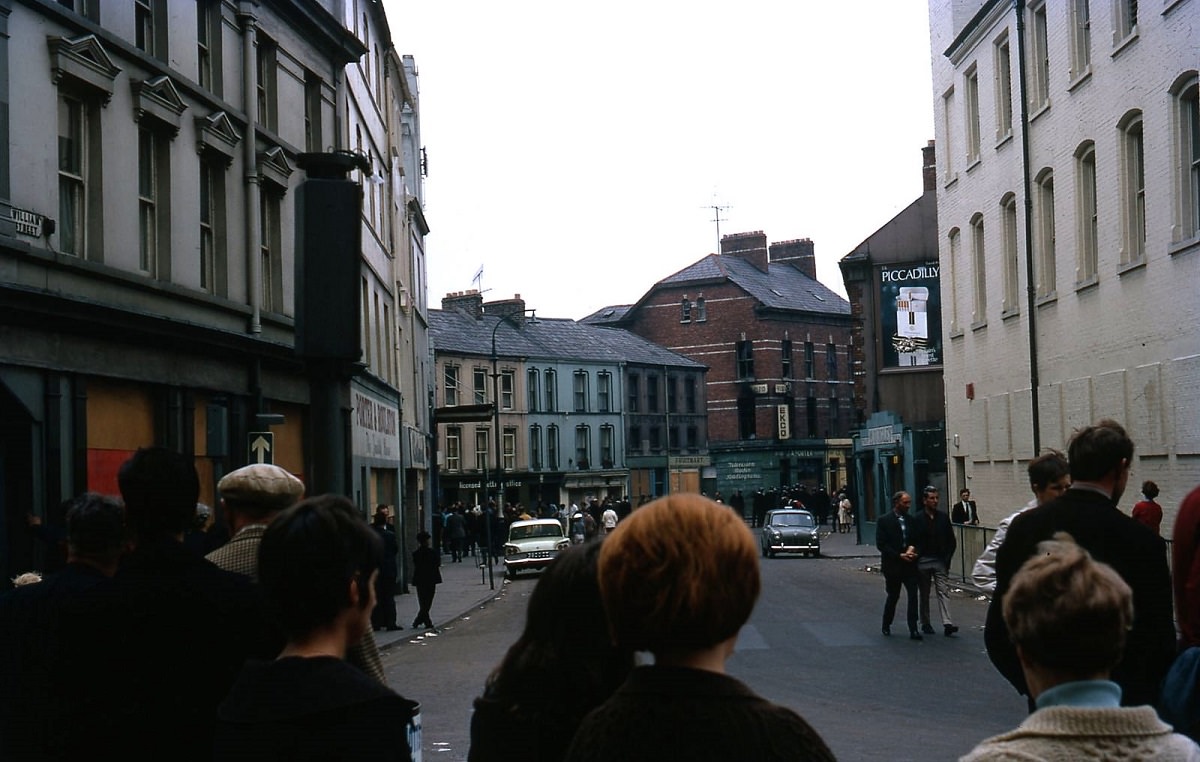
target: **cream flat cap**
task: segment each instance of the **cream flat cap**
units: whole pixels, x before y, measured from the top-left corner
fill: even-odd
[[[218,483],[218,489],[224,499],[257,505],[266,508],[286,508],[298,501],[303,495],[305,490],[303,482],[281,467],[269,464],[252,464],[237,469],[224,476]]]

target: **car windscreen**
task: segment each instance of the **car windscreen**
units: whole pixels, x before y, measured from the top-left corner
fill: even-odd
[[[515,540],[544,537],[562,537],[562,531],[561,526],[556,524],[546,524],[544,525],[535,525],[512,527],[510,533],[510,540]]]
[[[811,515],[798,513],[790,513],[786,514],[775,514],[772,519],[771,524],[777,526],[782,526],[812,528],[815,524]]]

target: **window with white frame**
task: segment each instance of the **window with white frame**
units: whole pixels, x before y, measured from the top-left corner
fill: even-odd
[[[542,433],[540,425],[534,425],[530,427],[529,437],[530,459],[530,466],[532,470],[540,470],[543,468],[542,451]]]
[[[737,377],[741,379],[754,378],[754,370],[753,343],[743,338],[737,342],[736,347]]]
[[[944,181],[948,182],[954,178],[954,167],[953,158],[954,151],[953,142],[954,120],[953,116],[955,104],[954,90],[952,86],[942,96],[943,139],[946,145],[938,151],[944,161]]]
[[[696,300],[695,304],[696,320],[698,322],[706,322],[707,318],[706,305],[705,297],[699,296]]]
[[[528,409],[531,413],[539,411],[539,403],[541,394],[540,387],[540,376],[539,371],[535,368],[530,368],[527,372],[527,389]]]
[[[597,374],[597,404],[599,412],[612,412],[612,375],[607,372],[601,372]]]
[[[1076,189],[1077,249],[1076,280],[1077,284],[1088,284],[1096,279],[1098,272],[1098,219],[1096,161],[1094,144],[1089,141],[1083,144],[1075,153],[1076,173]]]
[[[225,182],[226,166],[223,158],[211,155],[215,152],[206,152],[200,156],[200,231],[201,235],[200,258],[200,286],[203,291],[215,294],[225,294],[224,278],[226,267],[227,249],[225,203]]]
[[[1176,181],[1178,187],[1176,241],[1200,237],[1200,80],[1194,72],[1184,79],[1172,90],[1176,101],[1178,154],[1180,158]]]
[[[954,227],[948,233],[950,304],[950,319],[951,333],[960,331],[958,313],[957,273],[963,272],[961,260],[961,237],[959,228]]]
[[[1071,15],[1071,48],[1072,64],[1071,79],[1076,80],[1088,73],[1090,69],[1091,43],[1090,0],[1072,0]]]
[[[640,399],[640,376],[634,374],[630,374],[627,380],[627,412],[638,412]]]
[[[1139,110],[1126,115],[1119,125],[1121,147],[1121,188],[1123,245],[1121,251],[1121,264],[1129,264],[1142,261],[1145,257],[1146,229],[1144,150],[1142,114]]]
[[[978,326],[986,323],[987,292],[986,277],[986,254],[984,228],[984,219],[982,213],[976,213],[970,220],[972,240],[972,276],[974,304],[972,318],[972,324]]]
[[[89,129],[93,106],[89,101],[61,92],[59,96],[58,145],[59,211],[58,230],[58,249],[65,254],[84,257],[87,250],[88,209],[89,205],[90,153]]]
[[[560,466],[559,455],[559,429],[557,425],[552,424],[547,427],[546,450],[548,469],[554,471],[558,470]]]
[[[100,23],[99,8],[99,0],[57,0],[58,4],[75,12],[96,23]]]
[[[501,409],[506,410],[510,410],[514,409],[515,403],[515,373],[511,370],[505,370],[501,372],[499,380],[500,384],[500,399]]]
[[[579,412],[586,412],[588,409],[588,398],[589,394],[588,383],[588,372],[580,370],[575,372],[573,376],[574,411]]]
[[[681,301],[681,315],[680,322],[690,322],[692,318],[692,303],[687,296],[684,296]]]
[[[461,463],[461,443],[462,431],[460,427],[447,427],[446,432],[446,469],[449,471],[460,471],[462,466]]]
[[[968,166],[980,159],[980,124],[979,101],[978,68],[973,64],[964,75],[965,138],[966,144],[966,156]]]
[[[575,429],[575,454],[576,468],[581,469],[586,469],[591,467],[590,449],[590,428],[586,425],[578,425]]]
[[[1056,272],[1057,274],[1054,181],[1053,171],[1045,169],[1036,177],[1037,193],[1037,210],[1038,214],[1037,235],[1039,255],[1036,260],[1037,268],[1037,296],[1043,298],[1053,296],[1056,292]]]
[[[555,369],[547,369],[544,374],[545,388],[545,412],[557,412],[557,374]]]
[[[264,35],[260,30],[257,34],[256,65],[256,98],[258,123],[268,129],[277,131],[277,48],[275,43]]]
[[[138,223],[139,239],[139,269],[151,277],[157,277],[160,231],[159,227],[160,193],[164,185],[160,176],[162,170],[160,157],[164,152],[161,145],[167,141],[147,126],[141,126],[138,131],[138,189],[139,211]]]
[[[282,312],[282,236],[281,217],[282,195],[271,183],[261,183],[260,188],[260,280],[262,309],[275,312]]]
[[[473,382],[473,404],[479,405],[486,404],[488,396],[487,391],[487,369],[482,367],[475,367],[472,374]]]
[[[1138,13],[1138,0],[1114,0],[1115,23],[1114,28],[1114,47],[1128,38],[1137,33]]]
[[[475,430],[475,469],[482,471],[488,469],[489,460],[488,456],[489,444],[489,429],[480,427]]]
[[[1011,49],[1007,33],[996,43],[994,60],[995,70],[994,74],[995,86],[996,140],[1000,141],[1012,134],[1012,119],[1013,115],[1012,104]]]
[[[511,471],[515,469],[516,465],[515,457],[516,449],[516,429],[512,427],[505,427],[502,433],[502,446],[503,466],[504,470]]]
[[[1003,258],[1003,293],[1002,312],[1009,314],[1019,313],[1019,273],[1017,207],[1015,194],[1010,193],[1001,198],[1001,207]]]
[[[449,407],[460,405],[459,398],[460,366],[446,364],[443,369],[443,393],[444,405]]]
[[[783,339],[781,343],[781,378],[788,379],[793,377],[793,347],[791,339]]]
[[[1030,108],[1035,111],[1049,105],[1049,52],[1046,2],[1042,2],[1035,7],[1031,7],[1031,44],[1030,48],[1032,79],[1030,86]]]
[[[599,434],[600,438],[599,445],[601,464],[602,468],[612,468],[614,464],[614,448],[615,434],[613,425],[605,424],[600,427]]]

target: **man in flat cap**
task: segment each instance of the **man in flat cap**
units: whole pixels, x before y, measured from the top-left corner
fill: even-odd
[[[219,481],[218,488],[233,537],[227,544],[208,554],[206,558],[220,568],[258,579],[258,551],[263,534],[270,523],[284,510],[298,502],[304,496],[304,484],[296,477],[281,467],[271,464],[251,464],[230,472]],[[349,649],[346,656],[347,661],[386,686],[386,681],[379,652],[372,633],[368,631],[361,640]]]

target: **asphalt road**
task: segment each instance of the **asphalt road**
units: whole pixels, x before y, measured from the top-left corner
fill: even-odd
[[[961,629],[957,637],[945,638],[933,614],[938,633],[920,642],[909,641],[902,618],[889,639],[879,633],[884,584],[878,574],[864,570],[870,559],[782,557],[762,560],[764,588],[754,614],[742,632],[727,670],[769,699],[793,708],[812,724],[841,760],[954,760],[983,738],[1014,727],[1025,717],[1025,703],[992,668],[983,647],[982,630],[987,605],[964,591],[953,601],[952,612]],[[538,578],[532,575],[505,584],[491,600],[445,628],[437,637],[408,642],[385,653],[384,662],[392,687],[422,704],[424,758],[428,760],[466,760],[471,706],[489,672],[522,629],[526,600]]]

